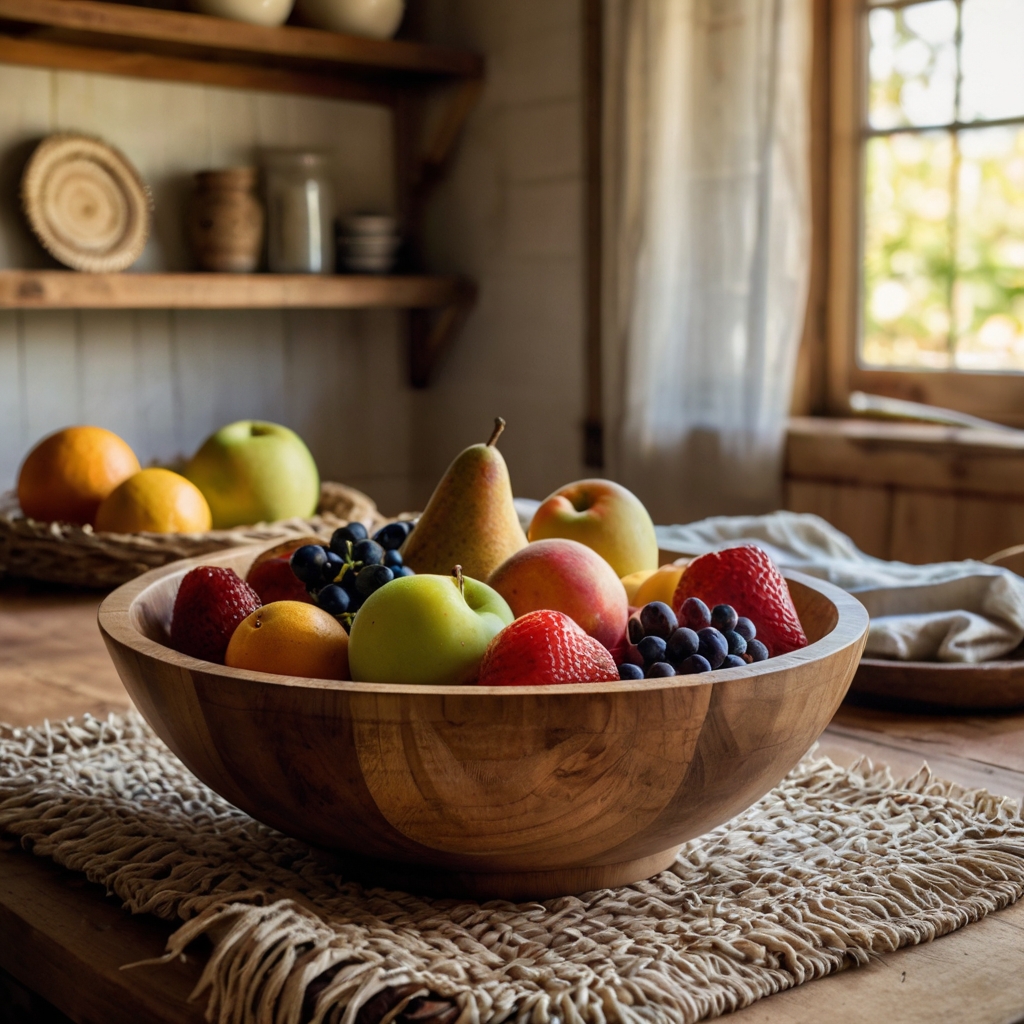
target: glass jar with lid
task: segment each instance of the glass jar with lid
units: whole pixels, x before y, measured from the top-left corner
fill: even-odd
[[[335,189],[327,154],[315,152],[283,150],[270,150],[263,153],[267,214],[268,264],[270,272],[328,274],[334,271],[334,241]]]

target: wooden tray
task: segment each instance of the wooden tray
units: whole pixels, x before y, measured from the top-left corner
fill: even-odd
[[[1024,653],[1019,648],[1012,657],[979,664],[910,662],[862,658],[848,695],[876,704],[939,710],[945,709],[985,711],[1002,711],[1024,708]]]

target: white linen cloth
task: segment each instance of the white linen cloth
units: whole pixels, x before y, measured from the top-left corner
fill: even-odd
[[[865,656],[902,660],[977,663],[1005,655],[1024,642],[1024,579],[1006,569],[973,560],[919,565],[887,561],[862,553],[848,537],[817,516],[782,511],[763,516],[715,517],[688,524],[655,527],[661,549],[692,555],[747,543],[760,545],[780,567],[788,567],[831,582],[858,597],[872,617]]]

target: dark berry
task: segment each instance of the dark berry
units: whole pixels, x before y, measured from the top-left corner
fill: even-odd
[[[332,615],[337,616],[344,614],[349,611],[351,602],[349,594],[341,587],[336,584],[330,584],[321,590],[317,598],[317,603],[320,608]]]
[[[696,631],[708,627],[711,623],[711,617],[710,612],[706,604],[698,598],[690,597],[685,600],[681,606],[679,618],[680,624]]]
[[[667,640],[678,625],[675,615],[670,606],[663,602],[656,601],[646,604],[640,611],[640,622],[647,636],[656,636]]]
[[[395,567],[392,571],[395,579],[415,575],[414,571],[408,566],[402,565]]]
[[[407,524],[403,522],[394,522],[386,525],[376,532],[373,539],[387,551],[398,549],[407,538],[409,530]]]
[[[347,553],[347,543],[355,544],[367,538],[368,532],[363,524],[355,521],[336,529],[332,535],[330,542],[330,548],[344,558]]]
[[[683,660],[678,667],[677,673],[681,675],[708,672],[712,671],[711,665],[706,658],[698,654],[689,657]]]
[[[747,641],[753,640],[756,635],[756,628],[751,620],[748,618],[740,616],[737,620],[734,630],[742,636]]]
[[[366,598],[381,587],[393,580],[394,575],[391,569],[385,566],[373,564],[366,566],[359,571],[356,580],[356,592]]]
[[[388,567],[393,569],[401,566],[405,563],[400,553],[394,549],[385,549],[384,561],[383,564]]]
[[[670,662],[678,665],[681,661],[697,652],[699,644],[698,635],[691,629],[687,627],[678,627],[667,640],[667,655]]]
[[[333,551],[327,551],[327,560],[324,566],[322,574],[322,580],[327,583],[333,583],[342,572],[345,564],[341,556]]]
[[[725,604],[715,605],[711,612],[711,624],[716,628],[723,633],[734,630],[739,617],[732,606]]]
[[[619,676],[620,680],[638,680],[644,678],[643,670],[637,665],[630,663],[623,663],[618,666]]]
[[[637,646],[638,651],[646,664],[650,665],[656,662],[665,660],[666,642],[661,637],[645,636]]]
[[[384,550],[376,541],[370,540],[362,540],[353,546],[352,553],[352,557],[355,562],[361,562],[364,566],[373,565],[382,565],[384,558]]]
[[[643,626],[638,618],[634,616],[629,618],[627,626],[627,632],[630,643],[634,645],[638,644],[646,635]]]
[[[720,667],[721,668],[745,667],[746,663],[742,657],[734,654],[730,654],[725,659]]]
[[[323,570],[327,563],[327,549],[320,545],[310,544],[297,548],[290,557],[290,565],[294,574],[305,584],[315,586],[323,582]]]
[[[352,596],[356,594],[356,580],[358,575],[358,571],[350,567],[346,569],[338,583],[344,589]]]
[[[670,664],[664,661],[660,661],[654,663],[648,667],[645,674],[647,678],[654,678],[676,676],[676,669]]]
[[[707,660],[713,668],[719,668],[728,654],[728,644],[722,633],[714,627],[707,627],[698,631],[699,644],[697,653]]]
[[[753,662],[758,662],[766,660],[770,657],[770,653],[767,647],[759,640],[754,639],[747,642],[746,653],[751,657]]]
[[[747,646],[746,640],[736,631],[731,630],[723,633],[727,643],[728,651],[729,655],[741,656],[746,652]]]

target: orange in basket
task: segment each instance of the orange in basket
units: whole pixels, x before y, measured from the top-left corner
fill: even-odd
[[[30,518],[43,521],[60,521],[78,524],[92,523],[101,502],[123,481],[140,470],[140,465],[132,449],[117,435],[105,429],[92,426],[76,426],[66,428],[46,437],[31,450],[20,468],[18,483],[18,500],[23,513]]]
[[[210,531],[212,524],[211,510],[201,491],[185,477],[166,469],[148,468],[136,473],[118,485],[104,500],[97,511],[94,524],[97,531],[119,533],[151,532],[156,533],[198,533]]]

